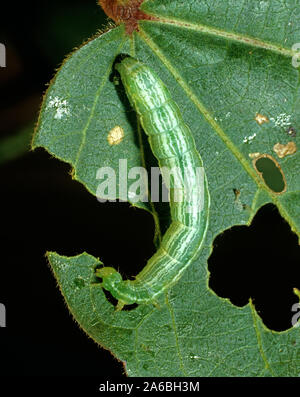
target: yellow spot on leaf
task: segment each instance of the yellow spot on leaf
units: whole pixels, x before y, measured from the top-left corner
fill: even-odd
[[[292,142],[288,142],[286,145],[278,143],[274,145],[273,149],[278,156],[279,158],[283,158],[288,155],[294,154],[297,150],[297,148],[295,142],[291,141]]]
[[[255,119],[258,124],[261,125],[265,123],[268,123],[269,121],[268,117],[259,113],[257,113]]]
[[[116,126],[110,130],[107,137],[108,143],[111,145],[117,145],[121,143],[124,137],[124,132],[123,128],[119,126]]]

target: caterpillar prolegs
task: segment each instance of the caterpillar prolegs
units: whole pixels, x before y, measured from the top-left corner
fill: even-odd
[[[210,201],[206,177],[204,173],[200,184],[196,170],[203,170],[203,164],[195,145],[191,131],[184,121],[177,105],[171,97],[169,91],[154,71],[144,64],[134,58],[126,57],[116,65],[130,102],[137,113],[143,129],[148,137],[151,148],[158,161],[160,169],[176,169],[180,172],[175,174],[169,185],[171,223],[165,234],[157,251],[148,261],[143,270],[132,280],[123,280],[121,275],[113,267],[104,267],[96,270],[96,275],[102,279],[102,287],[110,292],[118,301],[117,310],[121,310],[124,305],[135,303],[139,304],[154,303],[156,297],[179,280],[184,271],[192,262],[194,257],[199,253],[206,234]],[[187,199],[185,193],[186,187],[190,188]],[[181,194],[182,199],[178,200],[178,191]],[[185,177],[184,182],[180,175]]]

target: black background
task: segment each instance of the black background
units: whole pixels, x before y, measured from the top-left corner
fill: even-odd
[[[41,148],[0,165],[1,187],[1,230],[0,302],[6,305],[7,319],[7,328],[0,328],[1,375],[72,375],[121,376],[124,372],[123,365],[108,352],[98,347],[77,325],[69,314],[44,256],[46,251],[56,251],[61,254],[74,255],[85,251],[101,259],[104,263],[123,268],[125,274],[136,274],[144,265],[155,249],[152,242],[154,230],[152,218],[147,212],[132,208],[126,203],[109,203],[101,204],[77,182],[70,179],[70,166],[53,158]],[[12,136],[21,128],[36,120],[43,93],[65,55],[105,25],[105,16],[94,0],[66,1],[37,1],[15,2],[1,9],[0,41],[7,46],[7,68],[0,68],[0,138]],[[260,210],[251,227],[235,227],[219,236],[215,242],[215,248],[209,260],[209,269],[211,273],[210,286],[219,296],[230,298],[233,304],[243,306],[252,297],[257,309],[266,325],[275,330],[283,330],[291,327],[291,306],[298,300],[292,292],[293,287],[299,287],[299,247],[295,236],[274,206],[269,205]]]

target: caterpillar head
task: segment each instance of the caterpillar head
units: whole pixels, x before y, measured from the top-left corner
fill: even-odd
[[[110,267],[104,267],[96,270],[96,276],[100,278],[102,278],[102,283],[104,288],[108,290],[109,290],[114,286],[119,283],[122,282],[122,277],[114,268]]]

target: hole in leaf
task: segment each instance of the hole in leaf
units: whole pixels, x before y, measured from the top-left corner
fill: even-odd
[[[234,305],[242,307],[248,303],[251,297],[256,309],[265,325],[271,330],[282,331],[292,327],[292,305],[300,301],[293,292],[293,287],[300,288],[300,270],[299,266],[300,254],[300,248],[297,237],[291,230],[289,225],[280,215],[275,205],[268,204],[258,211],[250,227],[244,226],[235,226],[215,238],[213,251],[208,261],[208,268],[210,272],[209,286],[218,296],[229,299]]]
[[[259,157],[253,160],[254,167],[267,186],[275,193],[279,194],[283,193],[286,189],[286,183],[285,178],[280,166],[276,160],[272,157],[266,154],[264,154]]]

